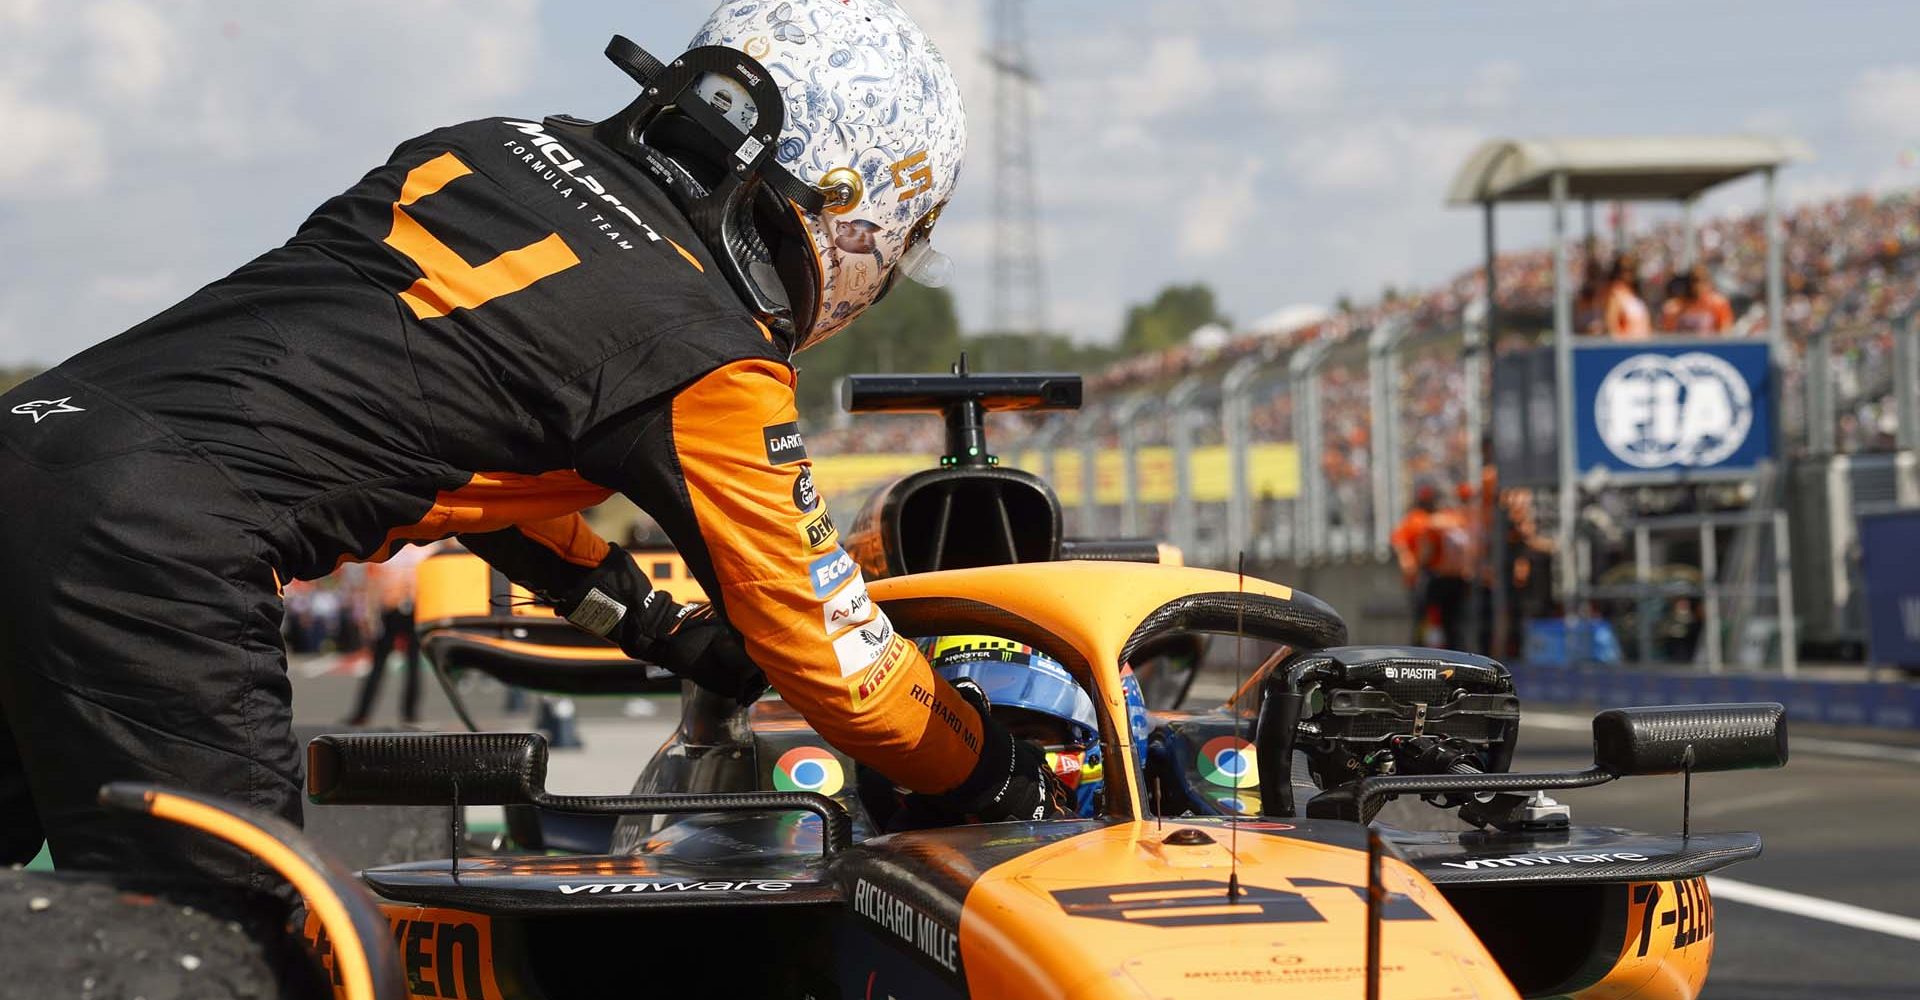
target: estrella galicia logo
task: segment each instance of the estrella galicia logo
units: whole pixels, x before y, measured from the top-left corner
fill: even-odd
[[[809,564],[809,575],[816,597],[824,599],[834,592],[849,578],[858,572],[857,563],[842,549],[837,548]]]
[[[53,414],[84,412],[84,408],[70,405],[71,396],[56,399],[34,400],[16,405],[10,410],[14,414],[31,416],[35,424]]]
[[[1689,352],[1671,356],[1653,353],[1632,355],[1614,366],[1603,379],[1596,393],[1594,419],[1599,436],[1609,451],[1624,463],[1643,469],[1675,467],[1711,467],[1726,461],[1745,443],[1754,421],[1752,389],[1740,371],[1725,359],[1707,352]]]
[[[797,422],[788,422],[763,428],[767,461],[773,465],[785,465],[800,461],[808,457]]]
[[[796,509],[802,513],[812,512],[820,503],[809,466],[801,469],[794,483],[792,494]]]

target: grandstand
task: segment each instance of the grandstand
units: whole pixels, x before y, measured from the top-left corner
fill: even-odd
[[[1282,330],[1254,326],[1232,335],[1125,358],[1087,376],[1087,408],[1077,415],[995,416],[990,439],[1005,462],[1051,474],[1067,512],[1067,530],[1079,535],[1152,534],[1180,542],[1196,564],[1230,565],[1237,542],[1254,567],[1380,610],[1382,619],[1405,613],[1379,575],[1386,551],[1385,526],[1398,516],[1414,485],[1470,486],[1480,457],[1470,438],[1470,408],[1489,388],[1468,386],[1467,337],[1486,314],[1484,270],[1475,266],[1433,287],[1299,323],[1287,309]],[[1851,513],[1905,497],[1898,387],[1896,343],[1920,310],[1920,192],[1857,194],[1802,206],[1783,214],[1783,343],[1779,351],[1780,455],[1793,460],[1790,478],[1767,486],[1807,515],[1791,519],[1794,549],[1849,551]],[[886,476],[921,465],[941,447],[939,422],[929,417],[857,417],[811,439],[844,508]],[[1693,228],[1699,262],[1732,306],[1728,337],[1767,336],[1765,219],[1756,214],[1709,220]],[[1633,492],[1581,508],[1582,531],[1602,541],[1590,556],[1593,579],[1619,580],[1633,569],[1617,533],[1637,516],[1746,507],[1755,484]],[[1554,253],[1543,247],[1496,256],[1498,356],[1551,341]],[[1863,627],[1857,559],[1812,566],[1792,579],[1805,643],[1854,656]],[[1624,253],[1638,261],[1637,286],[1656,317],[1669,279],[1684,270],[1688,226],[1674,221],[1626,238],[1590,237],[1569,246],[1570,274]],[[1538,547],[1541,588],[1560,514],[1535,491],[1507,489],[1496,499],[1519,545]],[[1223,453],[1235,434],[1246,435],[1249,495],[1233,497]],[[1397,425],[1377,430],[1376,378],[1397,392]],[[1176,422],[1186,422],[1189,491],[1174,490]],[[1555,604],[1542,588],[1526,600],[1537,615]],[[1369,341],[1392,343],[1392,364],[1383,367]],[[1314,396],[1313,423],[1302,424],[1306,393]],[[1399,627],[1381,624],[1375,638],[1397,639]],[[1167,405],[1178,388],[1189,398],[1185,406]]]
[[[1483,288],[1484,271],[1475,266],[1432,288],[1323,317],[1280,334],[1254,327],[1214,346],[1186,345],[1129,357],[1087,377],[1090,410],[1141,394],[1163,393],[1188,375],[1218,375],[1243,358],[1264,358],[1282,375],[1286,356],[1307,342],[1336,344],[1322,374],[1322,467],[1339,509],[1360,518],[1372,500],[1367,487],[1372,456],[1363,333],[1392,319],[1413,325],[1404,346],[1400,385],[1404,402],[1399,463],[1405,480],[1457,477],[1466,466],[1465,376],[1459,351],[1466,317]],[[1904,191],[1878,197],[1860,194],[1802,206],[1784,215],[1786,282],[1784,317],[1789,343],[1784,390],[1791,418],[1802,397],[1806,345],[1817,331],[1831,334],[1837,451],[1851,453],[1892,449],[1896,428],[1891,359],[1896,326],[1920,304],[1920,193]],[[1765,331],[1763,218],[1758,214],[1707,221],[1697,231],[1701,259],[1735,308],[1735,337]],[[1496,352],[1534,345],[1550,327],[1553,264],[1549,248],[1500,254],[1495,265],[1503,335]],[[939,422],[929,417],[862,416],[812,438],[819,454],[876,453],[935,454],[941,443]],[[1618,247],[1607,237],[1576,246],[1570,256],[1575,274],[1624,250],[1639,261],[1639,285],[1657,313],[1667,281],[1681,270],[1683,227],[1677,222],[1655,226]],[[1281,378],[1261,384],[1253,414],[1255,440],[1292,440],[1292,401]],[[1000,415],[992,431],[1004,454],[1015,454],[1047,421]],[[1106,447],[1118,446],[1117,429],[1103,429]],[[1789,441],[1789,448],[1805,449],[1805,438]]]

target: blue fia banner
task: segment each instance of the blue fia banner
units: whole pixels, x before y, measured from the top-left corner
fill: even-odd
[[[1745,474],[1774,454],[1773,390],[1768,344],[1761,340],[1673,339],[1628,343],[1576,344],[1573,354],[1576,471],[1583,475],[1596,469],[1627,475],[1676,476]]]
[[[1862,516],[1858,524],[1868,621],[1869,656],[1873,663],[1920,667],[1920,558],[1920,509]]]

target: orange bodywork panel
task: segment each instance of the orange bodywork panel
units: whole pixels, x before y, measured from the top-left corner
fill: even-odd
[[[472,553],[454,551],[431,556],[417,566],[414,603],[416,624],[423,630],[456,622],[503,616],[553,618],[553,609],[534,603],[531,593],[516,585],[510,586],[510,607],[496,608],[492,605],[492,567]],[[707,597],[678,554],[670,550],[638,550],[630,555],[656,588],[666,592],[679,603],[704,602]]]
[[[1260,832],[1293,830],[1285,823],[1249,822],[1230,841],[1227,826],[1172,822],[1119,824],[1045,846],[982,873],[965,898],[958,943],[971,996],[1057,998],[1132,996],[1162,998],[1315,998],[1360,996],[1364,982],[1366,854],[1349,848]],[[1429,918],[1382,921],[1382,998],[1519,1000],[1489,952],[1428,881],[1402,862],[1385,858],[1381,875],[1395,907],[1418,906]],[[1203,833],[1209,842],[1195,846],[1167,844],[1167,836],[1185,827]],[[1225,889],[1236,851],[1242,898],[1229,904]],[[1258,908],[1261,919],[1243,919]]]
[[[1626,886],[1628,906],[1625,934],[1615,964],[1600,981],[1568,995],[1576,1000],[1695,1000],[1705,985],[1714,946],[1713,908],[1705,877],[1669,882],[1639,882]]]

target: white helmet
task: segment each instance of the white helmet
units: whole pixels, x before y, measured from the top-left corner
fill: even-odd
[[[712,13],[681,58],[664,67],[619,37],[608,53],[649,89],[635,105],[597,128],[597,135],[641,143],[641,161],[664,179],[750,306],[789,335],[796,351],[835,333],[880,298],[899,275],[939,285],[951,274],[951,263],[928,243],[931,228],[952,193],[965,147],[965,111],[950,67],[916,24],[891,0],[731,0]],[[664,171],[646,151],[664,153],[676,170]]]

